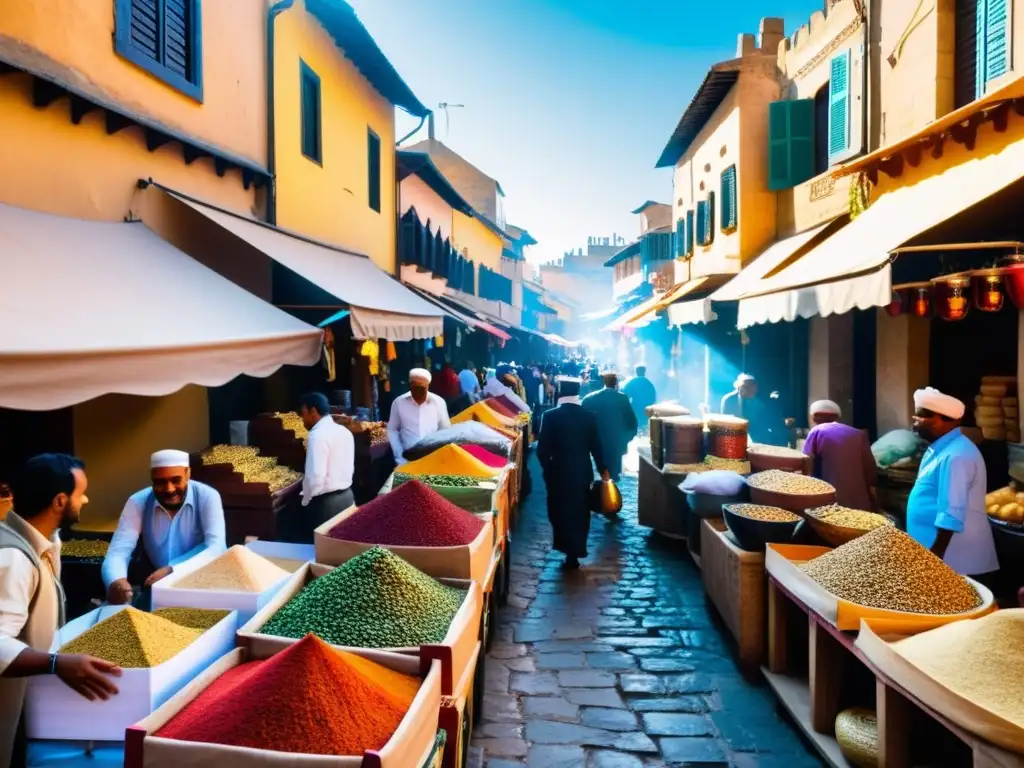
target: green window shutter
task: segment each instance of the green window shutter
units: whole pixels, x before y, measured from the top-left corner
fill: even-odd
[[[713,191],[709,191],[704,210],[705,222],[703,229],[704,239],[700,245],[708,246],[713,243],[715,234],[715,199],[716,193]]]
[[[381,142],[379,138],[372,130],[368,130],[368,141],[367,145],[368,159],[368,202],[371,209],[379,213],[381,209]]]
[[[674,235],[674,254],[675,258],[682,258],[686,255],[685,232],[685,218],[681,217],[677,220]]]
[[[979,0],[978,5],[979,28],[977,41],[979,54],[979,78],[983,79],[979,85],[977,97],[984,95],[987,83],[1007,73],[1010,68],[1009,53],[1009,3],[1005,0]]]
[[[696,241],[698,245],[705,245],[707,218],[706,213],[707,201],[698,201],[696,209]]]
[[[834,158],[848,150],[850,143],[850,73],[851,53],[849,49],[836,55],[831,59],[829,91],[829,154],[830,164],[835,162]]]
[[[723,232],[733,231],[738,225],[737,188],[737,175],[736,166],[732,165],[721,173],[721,227]]]
[[[776,191],[791,188],[814,176],[814,99],[801,99],[797,100],[773,102],[769,106],[769,190]]]
[[[695,213],[693,208],[686,213],[686,248],[685,255],[688,257],[692,256],[694,252],[695,234]]]

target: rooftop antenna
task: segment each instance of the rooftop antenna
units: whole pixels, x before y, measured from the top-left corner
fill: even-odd
[[[445,137],[447,140],[450,129],[450,117],[449,108],[465,108],[465,104],[450,104],[446,102],[440,102],[438,105],[438,109],[444,112],[446,121],[446,132]]]

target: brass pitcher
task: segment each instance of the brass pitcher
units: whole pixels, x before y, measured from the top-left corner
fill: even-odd
[[[591,509],[608,517],[615,517],[622,510],[622,501],[621,492],[613,481],[596,480],[591,487]]]

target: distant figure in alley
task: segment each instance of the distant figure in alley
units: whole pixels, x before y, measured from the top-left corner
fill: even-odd
[[[623,457],[628,451],[630,442],[636,436],[638,429],[638,422],[629,398],[618,390],[618,375],[613,372],[607,372],[602,375],[603,389],[588,395],[582,400],[583,408],[595,416],[603,454],[609,473],[613,481],[618,482],[621,476]]]

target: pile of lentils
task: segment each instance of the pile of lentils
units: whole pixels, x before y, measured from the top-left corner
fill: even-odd
[[[972,611],[981,605],[982,599],[974,587],[939,558],[896,527],[887,524],[800,566],[812,579],[833,595],[849,602],[878,609],[936,615],[955,614]]]
[[[808,515],[824,523],[831,525],[865,531],[869,531],[883,526],[892,524],[890,520],[883,515],[861,510],[846,507],[836,504],[807,510]]]
[[[276,613],[260,630],[260,634],[299,639],[311,632],[332,645],[371,648],[402,648],[442,642],[455,615],[465,600],[466,591],[441,584],[386,549],[374,547],[308,584]]]
[[[727,507],[735,514],[754,520],[766,522],[789,523],[795,522],[801,519],[798,515],[780,508],[768,506],[752,504],[734,504]]]
[[[127,607],[113,614],[60,648],[60,653],[91,655],[125,668],[148,668],[155,667],[167,661],[182,651],[203,633],[199,630],[183,626],[166,618]]]
[[[153,610],[153,615],[173,622],[181,626],[204,631],[211,628],[229,615],[230,611],[224,610],[186,608],[176,607],[166,607]]]
[[[427,485],[442,487],[478,487],[482,481],[478,478],[459,475],[418,475],[414,476],[403,473],[395,473],[392,487],[395,488],[412,480],[416,480]]]
[[[99,540],[71,539],[61,543],[61,558],[89,559],[102,559],[106,556],[109,545],[107,541]]]
[[[421,482],[413,480],[386,494],[381,496],[358,508],[356,512],[329,530],[329,537],[346,541],[395,546],[450,547],[467,545],[476,539],[485,525],[483,521],[455,505]]]
[[[258,594],[267,590],[288,576],[288,572],[243,545],[235,545],[214,560],[180,579],[173,587],[181,589],[235,591]]]
[[[817,495],[835,493],[835,488],[825,481],[812,477],[780,470],[767,470],[752,475],[747,479],[748,485],[759,490],[794,495]]]

